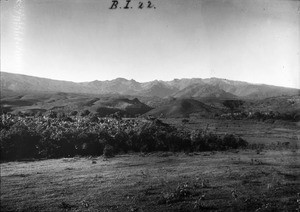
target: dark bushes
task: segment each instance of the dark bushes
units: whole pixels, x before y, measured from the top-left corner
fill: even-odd
[[[190,137],[190,133],[186,131],[174,131],[172,132],[167,134],[166,141],[168,145],[168,150],[171,151],[191,151],[192,149]]]
[[[3,127],[0,133],[0,138],[1,160],[11,160],[27,158],[47,158],[70,157],[77,155],[81,155],[85,156],[89,155],[96,156],[104,154],[107,157],[120,152],[125,153],[129,151],[139,152],[168,151],[207,151],[233,149],[246,146],[247,142],[240,138],[234,135],[228,135],[220,136],[202,130],[192,131],[180,130],[170,126],[158,120],[150,121],[134,119],[130,120],[104,119],[94,119],[92,123],[89,116],[84,117],[73,117],[72,121],[67,119],[40,117],[36,118],[16,117],[2,117],[1,123]]]
[[[224,106],[228,108],[232,111],[233,111],[238,108],[242,106],[244,103],[244,101],[240,100],[225,100],[223,103]]]
[[[84,156],[90,155],[94,156],[101,155],[103,151],[104,145],[106,142],[105,140],[99,139],[97,134],[95,133],[87,133],[81,132],[76,140],[77,141],[77,145],[75,146],[76,152],[75,154],[78,155],[86,155]]]
[[[91,113],[90,112],[89,110],[83,110],[80,114],[82,117],[87,116]]]
[[[129,139],[129,138],[128,134],[123,131],[118,131],[115,135],[113,139],[112,145],[114,145],[117,152],[125,151],[123,152],[127,153],[129,151],[130,147],[128,143]]]
[[[109,158],[114,156],[114,148],[110,145],[106,145],[103,151],[103,153],[104,157]]]
[[[227,134],[222,137],[205,131],[200,130],[196,130],[191,133],[191,135],[192,149],[196,151],[208,151],[219,150],[236,149],[242,147],[246,147],[248,143],[244,140],[232,134]]]
[[[236,149],[240,147],[246,147],[248,144],[245,140],[239,137],[237,137],[231,134],[227,134],[223,137],[223,141],[222,144],[224,148],[229,149]]]
[[[104,117],[117,113],[119,113],[120,117],[121,116],[125,114],[125,112],[119,109],[114,108],[102,107],[98,107],[96,111],[98,116],[100,117]]]
[[[38,153],[38,151],[37,146],[40,140],[40,136],[34,132],[30,131],[28,127],[22,123],[17,123],[7,130],[1,130],[0,135],[0,143],[1,155],[1,159],[7,159],[9,160],[13,159],[32,158],[37,157]]]

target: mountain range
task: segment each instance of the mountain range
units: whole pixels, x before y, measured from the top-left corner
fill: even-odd
[[[179,98],[193,98],[197,99],[202,98],[210,98],[233,99],[237,98],[250,99],[262,99],[271,97],[287,95],[285,96],[300,95],[300,89],[282,87],[262,84],[253,84],[245,82],[216,78],[211,78],[203,79],[199,78],[183,79],[175,79],[171,81],[165,81],[157,80],[143,83],[133,80],[129,80],[122,78],[118,78],[113,80],[84,82],[77,83],[68,81],[55,80],[18,74],[9,73],[5,72],[1,72],[1,97],[14,93],[47,92],[60,92],[84,94],[97,94],[101,95],[106,94],[129,95],[133,96],[152,97],[166,98],[170,97]]]
[[[237,109],[239,111],[256,111],[267,112],[269,111],[292,114],[293,117],[300,117],[300,90],[275,86],[258,84],[214,78],[204,79],[197,78],[187,79],[175,79],[171,81],[153,81],[142,83],[136,81],[119,78],[108,81],[96,81],[76,83],[75,82],[54,80],[4,72],[1,72],[1,112],[24,113],[34,114],[39,113],[45,113],[49,111],[55,111],[69,114],[76,111],[82,114],[87,111],[93,114],[97,114],[103,117],[108,116],[117,112],[123,116],[130,117],[135,117],[141,115],[146,116],[151,115],[157,117],[187,117],[191,116],[204,117],[212,117],[230,112],[224,103],[229,101],[238,103],[243,102],[242,106]]]

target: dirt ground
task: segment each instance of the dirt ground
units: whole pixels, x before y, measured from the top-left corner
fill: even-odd
[[[121,155],[108,159],[102,157],[92,158],[86,158],[82,157],[1,163],[1,211],[295,211],[300,210],[300,187],[299,138],[299,127],[274,124],[234,121],[215,122],[211,120],[191,121],[183,127],[201,128],[205,126],[220,133],[227,132],[234,132],[252,143],[267,143],[275,148],[257,148],[220,152],[180,153],[159,152],[148,154],[142,154],[136,153]],[[179,120],[167,120],[178,127],[182,122]],[[291,143],[283,145],[279,144],[285,142]]]

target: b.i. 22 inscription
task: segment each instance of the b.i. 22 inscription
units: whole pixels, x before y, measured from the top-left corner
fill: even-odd
[[[118,0],[112,0],[112,3],[109,9],[131,9],[135,8],[142,9],[156,9],[155,5],[150,1],[144,2],[140,1],[136,4],[132,3],[131,0],[127,0],[123,2],[122,0],[122,2]]]

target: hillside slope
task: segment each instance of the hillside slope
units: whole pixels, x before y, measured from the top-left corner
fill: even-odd
[[[223,90],[216,86],[206,84],[202,85],[194,84],[183,89],[172,95],[173,97],[178,98],[218,98],[225,99],[232,98],[232,99],[236,98],[236,96]]]
[[[167,104],[154,109],[145,114],[146,115],[151,115],[157,117],[161,116],[170,118],[187,117],[191,114],[195,114],[207,116],[217,114],[215,113],[220,113],[220,110],[216,108],[212,107],[201,102],[193,99],[174,99],[176,100],[172,100]]]

